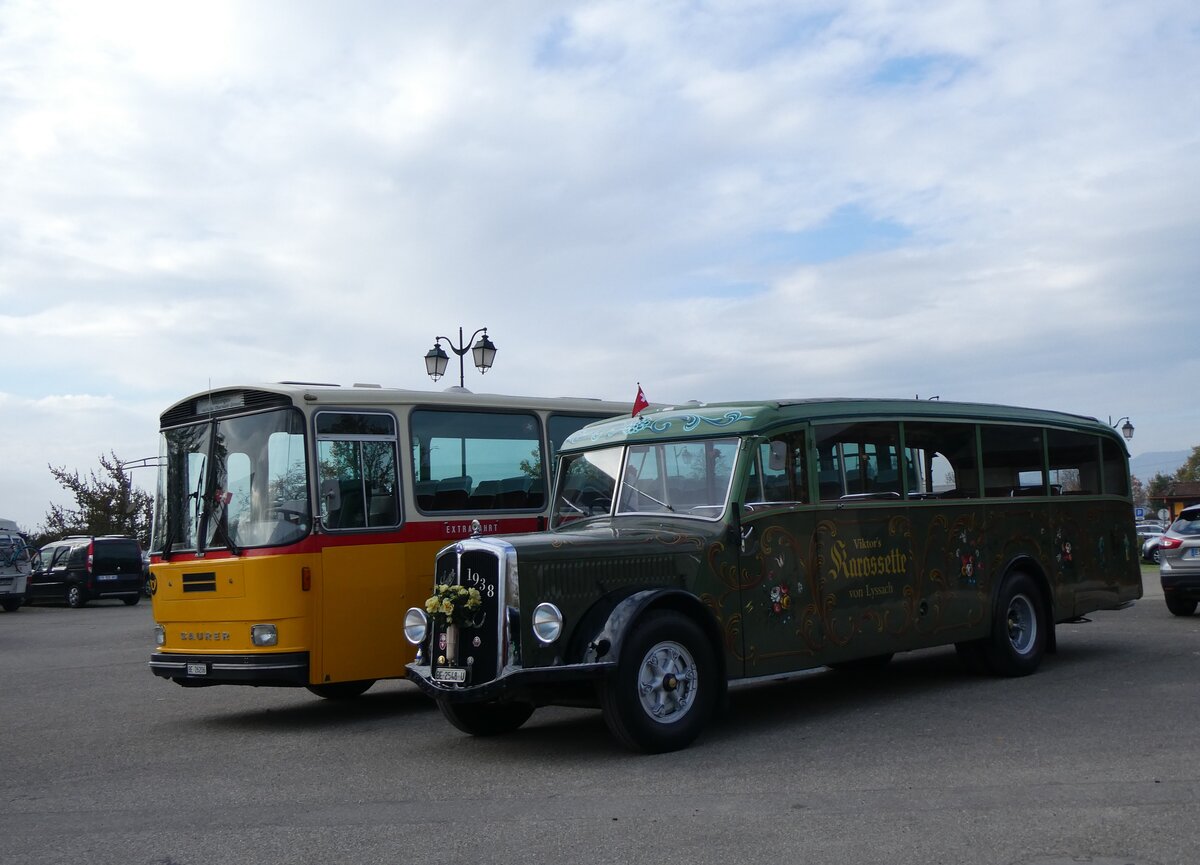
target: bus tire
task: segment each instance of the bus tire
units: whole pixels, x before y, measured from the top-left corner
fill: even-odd
[[[992,635],[982,644],[983,656],[992,672],[997,675],[1013,677],[1029,675],[1038,668],[1045,653],[1047,641],[1047,618],[1041,593],[1031,576],[1021,572],[1013,572],[1003,581],[993,613]]]
[[[718,666],[710,642],[699,625],[684,614],[670,610],[652,611],[632,625],[612,677],[600,686],[599,695],[604,718],[614,736],[630,749],[650,753],[661,753],[684,748],[694,741],[713,715],[722,689],[717,681]]]
[[[350,700],[360,696],[373,686],[375,679],[350,681],[305,686],[310,692],[324,699],[331,700]]]
[[[471,735],[482,737],[501,735],[512,732],[522,726],[531,716],[535,708],[533,704],[520,702],[454,703],[438,700],[437,704],[444,717],[456,728]]]
[[[1186,617],[1194,614],[1197,607],[1197,601],[1167,595],[1165,599],[1166,605],[1169,611],[1176,616]]]

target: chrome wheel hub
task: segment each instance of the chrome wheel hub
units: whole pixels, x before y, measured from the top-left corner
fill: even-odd
[[[682,644],[667,640],[651,647],[644,657],[639,668],[638,681],[638,695],[643,711],[651,718],[663,724],[670,724],[678,721],[685,716],[694,704],[698,682],[694,658]]]

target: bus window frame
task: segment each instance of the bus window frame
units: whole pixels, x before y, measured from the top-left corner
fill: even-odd
[[[312,413],[310,423],[312,437],[313,471],[316,481],[311,487],[310,493],[316,496],[313,520],[321,525],[323,531],[337,534],[372,532],[393,530],[405,524],[406,520],[403,497],[404,479],[399,461],[400,453],[400,422],[395,413],[382,409],[365,409],[331,405],[322,407]],[[362,443],[392,443],[393,492],[392,496],[396,519],[391,523],[375,525],[370,524],[371,498],[365,487],[367,480],[365,474],[359,478],[363,500],[363,526],[329,526],[324,508],[326,495],[323,491],[326,480],[322,472],[321,445],[322,441],[355,442],[361,444],[357,451],[361,468],[362,462]],[[319,428],[319,418],[330,414],[385,417],[391,422],[393,432],[391,436],[376,434],[348,433],[320,433]]]

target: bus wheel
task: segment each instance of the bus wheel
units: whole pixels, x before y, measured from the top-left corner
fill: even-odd
[[[688,746],[700,733],[713,714],[721,688],[716,680],[717,668],[712,647],[698,624],[681,613],[665,610],[652,612],[632,626],[612,678],[600,687],[600,700],[605,720],[614,736],[631,749],[652,753],[674,751]]]
[[[306,686],[310,692],[325,699],[334,700],[347,700],[356,698],[364,693],[376,682],[372,680],[361,680],[313,685]]]
[[[983,654],[991,670],[999,676],[1023,676],[1034,672],[1041,663],[1046,647],[1046,616],[1043,608],[1042,597],[1032,578],[1023,573],[1015,572],[1008,576],[1001,588],[993,615],[992,635],[982,644]]]
[[[1197,601],[1168,596],[1165,599],[1168,610],[1175,616],[1190,616],[1194,614],[1197,607]]]
[[[525,723],[533,713],[535,707],[529,703],[518,702],[462,703],[457,704],[439,700],[438,707],[446,719],[457,729],[474,736],[491,736],[500,735],[515,731]]]
[[[72,585],[67,589],[66,601],[69,607],[74,608],[80,608],[86,605],[87,601],[86,595],[81,587],[77,585]]]

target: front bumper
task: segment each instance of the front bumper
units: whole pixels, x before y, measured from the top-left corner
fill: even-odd
[[[498,701],[522,701],[542,705],[551,705],[578,689],[580,685],[590,685],[609,676],[615,671],[616,662],[593,663],[509,670],[493,680],[477,685],[462,685],[446,684],[433,680],[431,665],[409,664],[407,675],[423,692],[437,700],[452,703],[468,703]]]
[[[251,654],[241,655],[187,654],[156,652],[151,655],[149,667],[156,676],[179,681],[188,685],[231,684],[261,686],[307,686],[309,682],[309,656],[308,652]]]

